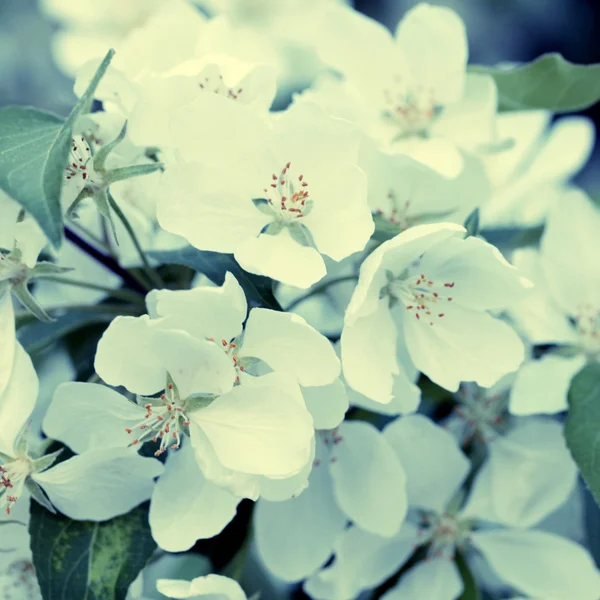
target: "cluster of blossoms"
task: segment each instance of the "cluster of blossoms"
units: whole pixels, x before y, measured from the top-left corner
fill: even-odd
[[[220,534],[236,516],[240,502],[253,501],[251,554],[274,580],[300,584],[313,600],[353,600],[367,590],[386,600],[458,600],[471,579],[492,598],[547,600],[599,600],[600,577],[576,522],[558,529],[556,514],[582,502],[578,471],[563,438],[563,418],[571,379],[584,365],[600,362],[600,209],[569,181],[588,159],[594,135],[587,120],[568,116],[551,125],[545,111],[498,113],[496,85],[489,75],[469,73],[465,26],[452,10],[420,3],[405,15],[394,34],[338,1],[110,2],[116,16],[105,22],[70,1],[45,0],[46,10],[69,21],[55,46],[64,69],[77,69],[75,93],[83,95],[110,43],[117,51],[94,95],[103,108],[76,120],[60,198],[68,237],[59,251],[53,250],[37,222],[11,198],[0,194],[0,520],[0,590],[20,589],[23,598],[40,598],[28,548],[29,499],[74,521],[108,522],[149,501],[148,521],[153,540],[164,553],[182,553]],[[190,581],[159,579],[158,591],[169,598],[247,599],[237,582],[214,573]],[[98,344],[84,346],[86,366],[74,358],[72,337],[42,353],[29,314],[58,326],[61,339],[79,329]],[[487,241],[508,228],[542,230],[540,242],[523,248]],[[128,599],[145,599],[141,578],[132,585]],[[477,214],[482,232],[464,228]]]

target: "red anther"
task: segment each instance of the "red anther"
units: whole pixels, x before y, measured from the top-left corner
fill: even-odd
[[[239,369],[242,373],[243,372],[245,371],[245,367],[244,366],[240,366]]]
[[[224,339],[222,339],[221,342],[224,347],[226,347],[228,344],[226,340]]]
[[[172,411],[173,409],[173,405],[170,403],[167,404],[167,409],[168,411]]]
[[[447,301],[451,301],[454,299],[452,297],[448,297],[447,300]]]
[[[162,421],[164,420],[162,416],[158,415],[157,418],[158,421]]]
[[[289,162],[287,163],[285,168],[288,169],[290,168],[291,164],[291,162]]]
[[[146,425],[142,425],[138,428],[141,430],[143,430],[147,429],[147,426]]]
[[[444,283],[444,287],[453,288],[455,284],[454,282],[450,282],[448,283]]]
[[[405,309],[409,310],[414,308],[414,306],[412,305],[410,305],[405,307],[407,308]]]
[[[440,318],[445,316],[445,313],[440,313],[439,312],[438,317],[440,317]]]
[[[168,385],[168,389],[171,390],[173,389],[173,383],[169,383]]]
[[[160,399],[164,401],[165,399],[166,401],[166,395],[164,394],[162,394],[160,398]]]
[[[168,422],[165,426],[164,430],[167,435],[170,431],[170,425]]]
[[[415,313],[416,318],[419,319],[420,319],[420,315],[419,313]]]
[[[298,178],[300,182],[301,181],[302,181],[304,176],[303,175],[302,173],[301,176],[300,174]]]
[[[189,426],[191,422],[189,421],[184,421],[183,424],[185,426]]]
[[[131,444],[131,445],[135,445],[139,444],[140,439],[139,441],[139,439],[135,439]]]
[[[433,291],[433,295],[436,299],[438,297],[438,293],[434,292]]]
[[[229,344],[229,347],[233,349],[234,349],[238,346],[236,344],[232,342],[232,343]]]

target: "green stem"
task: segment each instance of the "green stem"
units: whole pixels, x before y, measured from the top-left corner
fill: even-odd
[[[77,219],[69,219],[69,225],[80,231],[84,236],[88,238],[98,246],[107,252],[112,253],[105,242],[99,237],[93,233],[88,229],[79,223]]]
[[[67,285],[88,289],[103,291],[115,298],[144,306],[144,298],[139,294],[135,292],[125,290],[113,289],[109,287],[87,282],[59,276],[46,276],[45,280]]]
[[[345,282],[358,280],[358,275],[348,275],[326,281],[319,285],[314,286],[306,295],[297,298],[291,302],[289,306],[285,309],[287,313],[306,300],[325,291],[330,287],[337,284]]]
[[[166,287],[160,276],[150,264],[144,251],[132,227],[127,218],[109,192],[107,192],[108,200],[111,207],[115,212],[127,231],[137,251],[144,266],[145,272],[155,288],[161,289]]]

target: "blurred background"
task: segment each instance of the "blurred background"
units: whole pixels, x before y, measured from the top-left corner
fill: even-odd
[[[557,51],[571,61],[581,63],[600,62],[600,2],[592,0],[431,0],[432,4],[448,6],[456,10],[466,22],[470,41],[471,62],[489,65],[502,61],[529,61],[545,52]],[[51,50],[51,35],[59,27],[39,10],[40,3],[61,4],[52,0],[0,0],[0,105],[15,104],[27,104],[66,114],[73,103],[70,79],[55,66]],[[393,29],[400,17],[419,0],[354,0],[355,7]],[[578,181],[593,194],[600,188],[600,152],[597,147],[594,156]],[[81,0],[77,13],[87,10],[96,14],[104,4],[108,13],[113,2]],[[600,121],[600,106],[585,112],[598,125]],[[81,21],[82,14],[72,16]],[[156,0],[148,0],[150,6]]]

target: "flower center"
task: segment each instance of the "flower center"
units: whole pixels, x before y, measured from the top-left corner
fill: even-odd
[[[29,560],[17,560],[8,567],[6,574],[2,576],[3,585],[0,589],[0,597],[7,599],[14,598],[19,598],[25,600],[37,600],[42,598],[33,565]]]
[[[265,209],[274,216],[275,222],[287,225],[301,219],[309,213],[312,206],[312,202],[309,198],[308,184],[305,180],[303,174],[293,177],[290,173],[291,164],[289,161],[283,168],[279,175],[273,173],[271,177],[272,180],[268,187],[263,190],[265,196],[264,200],[266,203]]]
[[[455,555],[455,551],[467,542],[472,528],[471,523],[456,516],[446,513],[440,515],[429,513],[423,513],[419,534],[423,544],[430,541],[430,547],[428,553],[429,557],[442,558],[452,560]]]
[[[228,87],[225,83],[223,77],[220,73],[211,73],[203,75],[198,83],[199,87],[204,91],[212,93],[226,97],[232,100],[238,100],[243,93],[243,89],[240,87]]]
[[[4,509],[7,515],[10,515],[12,508],[21,495],[24,484],[26,479],[32,470],[31,465],[31,461],[25,457],[20,457],[15,459],[4,462],[0,467],[0,508]]]
[[[240,380],[240,373],[245,372],[245,366],[240,364],[240,360],[237,354],[238,350],[238,345],[235,339],[230,342],[224,339],[218,341],[213,338],[207,338],[208,341],[221,345],[227,356],[229,356],[231,359],[237,374],[235,381],[236,384],[239,384]]]
[[[468,442],[474,437],[478,437],[483,442],[487,441],[497,433],[498,428],[506,423],[508,400],[508,393],[497,393],[491,394],[473,383],[463,383],[456,396],[460,404],[455,411],[465,423],[467,427],[462,441],[463,445]]]
[[[398,76],[394,80],[390,88],[383,90],[384,107],[383,114],[384,119],[390,122],[399,130],[398,138],[413,136],[426,136],[430,126],[441,111],[441,106],[436,104],[433,90],[420,87],[408,90],[402,82],[402,78]]]
[[[317,432],[325,447],[329,452],[328,463],[335,463],[337,459],[334,454],[335,447],[342,442],[344,438],[341,436],[336,428],[331,430],[320,430]],[[313,467],[319,467],[322,461],[319,459],[315,459],[313,463]]]
[[[581,344],[585,352],[594,358],[600,358],[600,310],[589,304],[583,304],[578,307],[576,319],[576,328],[580,338]]]
[[[417,320],[423,320],[433,327],[435,321],[444,317],[443,304],[452,301],[453,297],[448,295],[455,286],[455,282],[434,282],[423,273],[412,275],[406,272],[397,277],[388,272],[389,283],[381,292],[387,294],[393,299],[401,301],[406,310],[413,314]]]
[[[92,163],[92,155],[90,147],[85,137],[81,136],[72,137],[72,144],[68,163],[65,169],[65,178],[67,181],[80,179],[84,185],[90,185],[94,183],[94,176],[95,174]]]
[[[145,398],[149,401],[143,406],[146,411],[144,418],[131,428],[126,428],[127,433],[132,434],[136,431],[137,437],[131,442],[131,446],[151,440],[156,443],[160,440],[160,448],[155,452],[155,456],[159,456],[169,449],[177,450],[181,443],[181,437],[190,422],[185,412],[185,403],[181,399],[178,392],[173,383],[168,383],[164,393],[158,398]]]

